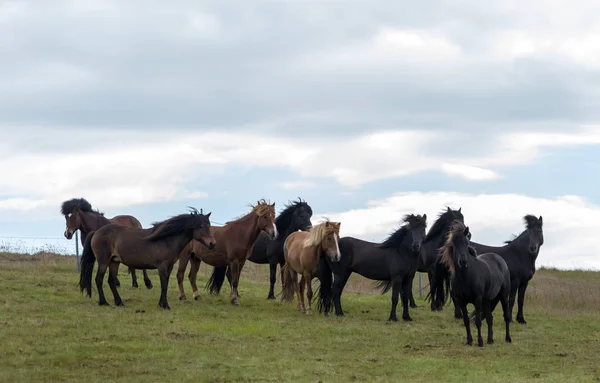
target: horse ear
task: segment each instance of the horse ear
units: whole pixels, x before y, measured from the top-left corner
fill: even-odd
[[[469,228],[470,227],[466,226],[463,232],[463,233],[467,238],[469,234]]]
[[[427,219],[427,214],[424,214],[423,216],[423,220],[426,221]]]
[[[204,216],[208,219],[209,219],[212,213],[213,212],[210,212],[206,215]]]
[[[544,225],[543,224],[543,220],[542,216],[538,216],[540,217],[538,218],[540,226]]]
[[[447,212],[451,212],[451,210],[449,206],[447,206]]]
[[[460,213],[462,208],[461,206],[458,210],[459,214]]]
[[[275,207],[275,202],[270,206]]]

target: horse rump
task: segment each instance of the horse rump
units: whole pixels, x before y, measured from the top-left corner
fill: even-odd
[[[85,242],[80,262],[80,280],[78,285],[80,288],[82,294],[85,289],[87,296],[91,298],[92,292],[92,276],[94,265],[96,259],[91,246],[91,242],[95,231],[91,231],[87,236]]]

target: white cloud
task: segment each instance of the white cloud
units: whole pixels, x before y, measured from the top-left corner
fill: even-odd
[[[283,182],[279,184],[280,187],[285,190],[306,189],[316,187],[316,183],[315,183],[311,181],[290,181],[286,182]]]
[[[442,169],[446,174],[460,177],[465,179],[478,181],[493,180],[497,179],[500,177],[498,173],[488,169],[478,168],[480,167],[466,165],[445,163],[446,164],[442,164]]]
[[[544,199],[515,194],[475,194],[448,192],[409,192],[396,194],[382,200],[370,201],[365,208],[342,212],[326,212],[315,214],[313,220],[316,222],[326,216],[333,220],[341,221],[341,236],[354,236],[373,241],[381,241],[392,231],[398,227],[399,221],[404,214],[427,214],[429,228],[444,207],[461,208],[465,218],[465,222],[471,229],[474,241],[486,244],[500,246],[513,235],[524,231],[523,215],[529,214],[544,217],[544,242],[536,265],[563,268],[587,268],[600,269],[600,258],[597,254],[597,234],[600,230],[600,206],[589,203],[578,196],[566,196]]]

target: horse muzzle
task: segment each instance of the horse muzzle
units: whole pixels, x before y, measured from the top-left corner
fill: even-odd
[[[417,253],[420,251],[421,245],[422,244],[413,244],[412,246],[412,250]]]
[[[72,239],[73,235],[73,233],[67,230],[65,230],[64,234],[65,238],[69,240]]]
[[[207,245],[206,243],[206,247],[210,250],[212,250],[216,247],[216,243],[214,241],[210,241],[210,243],[209,241]]]

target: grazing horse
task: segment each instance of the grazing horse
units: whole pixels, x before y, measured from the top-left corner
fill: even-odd
[[[186,247],[179,260],[180,264],[178,275],[180,292],[180,299],[184,299],[183,284],[183,272],[189,259],[191,266],[189,277],[195,299],[197,299],[198,293],[196,284],[197,272],[202,261],[214,267],[213,272],[206,286],[212,294],[219,294],[227,272],[228,266],[231,271],[231,285],[230,300],[233,305],[239,305],[238,300],[239,296],[238,291],[239,280],[244,264],[249,257],[251,249],[261,231],[265,231],[271,239],[275,239],[279,236],[275,223],[275,203],[269,204],[264,199],[257,202],[249,213],[236,220],[227,222],[224,226],[212,226],[212,232],[217,242],[216,246],[212,251],[193,243]]]
[[[80,286],[81,291],[86,290],[87,295],[91,297],[92,275],[95,259],[98,263],[98,269],[95,280],[99,296],[99,305],[108,305],[102,286],[107,267],[113,278],[108,281],[113,294],[116,306],[124,306],[116,287],[115,280],[118,267],[121,262],[131,267],[146,269],[158,269],[161,285],[161,293],[159,301],[159,306],[164,309],[170,309],[167,299],[167,293],[169,277],[174,264],[177,260],[182,249],[194,238],[209,249],[215,248],[215,240],[212,235],[209,218],[211,214],[203,215],[194,208],[190,208],[191,214],[182,214],[160,222],[154,223],[152,228],[148,229],[131,228],[116,224],[111,224],[104,226],[88,235],[81,259]]]
[[[452,224],[453,220],[458,220],[464,223],[464,217],[461,211],[461,207],[457,210],[452,210],[447,206],[445,211],[439,214],[438,218],[431,227],[422,243],[419,253],[416,272],[426,272],[431,286],[432,281],[435,274],[436,261],[438,254],[438,249],[444,244],[446,236],[449,231]],[[416,308],[412,287],[415,274],[410,277],[409,302],[411,308]],[[441,308],[432,301],[430,310],[435,311]]]
[[[461,311],[467,335],[466,345],[472,345],[472,337],[470,327],[470,320],[467,309],[467,304],[471,303],[475,306],[474,317],[478,333],[478,346],[483,347],[483,342],[481,334],[482,314],[486,319],[488,330],[488,344],[493,344],[493,312],[498,302],[502,305],[506,330],[505,341],[511,343],[510,328],[511,319],[509,310],[510,278],[509,269],[504,259],[497,254],[490,252],[477,255],[476,251],[470,246],[468,237],[469,233],[469,228],[459,221],[455,221],[445,243],[440,249],[441,256],[439,261],[447,266],[451,277],[445,276],[446,285],[451,286],[455,301]],[[447,300],[443,299],[442,304]]]
[[[415,272],[417,265],[417,259],[425,234],[427,223],[427,214],[419,215],[410,214],[402,218],[403,225],[393,233],[382,243],[369,242],[351,237],[345,237],[340,240],[339,244],[343,259],[336,265],[328,259],[321,259],[319,267],[319,278],[321,282],[318,305],[320,311],[330,312],[332,298],[335,306],[336,316],[344,316],[341,304],[341,294],[351,274],[355,272],[366,278],[379,281],[378,285],[384,295],[392,287],[392,304],[389,321],[398,321],[396,313],[399,293],[401,294],[403,307],[403,320],[412,321],[408,308],[408,295],[412,285],[411,277]],[[331,281],[333,272],[334,278],[332,285]]]
[[[527,323],[524,317],[523,308],[526,290],[529,282],[535,273],[535,262],[539,253],[540,247],[544,244],[543,227],[543,220],[542,215],[538,218],[532,215],[527,215],[523,217],[526,228],[520,235],[509,241],[505,241],[505,245],[500,247],[490,246],[472,242],[470,243],[478,253],[487,253],[492,252],[501,256],[507,264],[510,272],[511,282],[511,287],[509,304],[511,320],[516,297],[518,291],[518,310],[516,320],[523,325]],[[436,273],[445,274],[449,271],[443,264],[436,267]],[[440,278],[436,278],[435,284],[439,284]],[[455,303],[455,315],[458,310]]]
[[[110,219],[105,217],[103,213],[93,210],[91,204],[86,200],[82,198],[75,198],[63,202],[61,209],[61,214],[65,216],[66,224],[66,228],[64,234],[65,238],[69,240],[72,239],[74,233],[79,229],[81,233],[81,244],[84,246],[86,238],[91,231],[97,230],[103,226],[113,223],[135,228],[142,228],[141,222],[131,215],[117,215]],[[132,288],[138,288],[137,276],[134,268],[130,267],[128,269],[132,277]],[[144,268],[143,273],[145,286],[149,289],[153,287],[152,283],[147,274],[147,272]],[[116,282],[117,288],[121,285],[118,276]]]
[[[308,231],[298,231],[289,235],[284,244],[284,250],[285,264],[283,270],[283,278],[282,301],[292,302],[295,292],[298,300],[297,307],[298,311],[312,314],[311,306],[313,295],[311,283],[318,274],[319,259],[326,256],[330,262],[340,262],[341,255],[338,242],[341,223],[327,220],[313,227]],[[308,309],[306,309],[304,298],[305,287],[308,304]],[[298,273],[303,277],[298,284]]]
[[[281,265],[280,266],[283,284],[283,268],[285,261],[283,247],[286,239],[288,235],[299,230],[304,231],[308,230],[312,227],[311,218],[313,213],[311,207],[305,202],[300,199],[285,205],[284,209],[275,220],[275,224],[279,235],[276,240],[270,240],[266,234],[261,233],[253,246],[251,255],[249,261],[259,264],[264,264],[268,263],[270,267],[270,286],[267,299],[275,299],[274,288],[276,281],[277,264]]]

